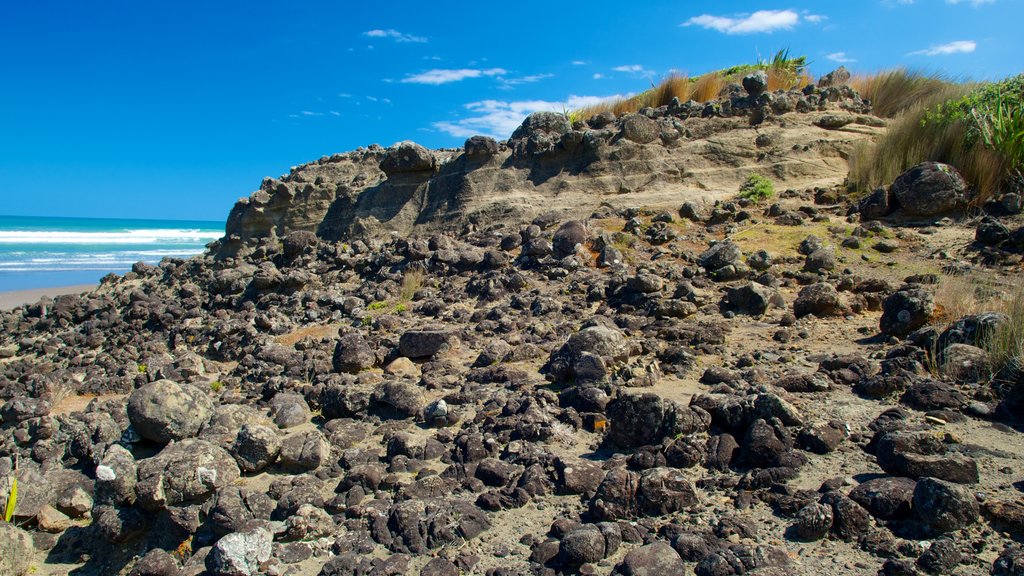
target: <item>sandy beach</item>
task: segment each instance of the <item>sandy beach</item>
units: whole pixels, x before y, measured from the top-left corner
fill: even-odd
[[[81,285],[64,286],[0,292],[0,310],[9,310],[25,304],[35,303],[41,298],[45,296],[55,297],[60,295],[81,293],[93,289],[96,285],[85,284]]]

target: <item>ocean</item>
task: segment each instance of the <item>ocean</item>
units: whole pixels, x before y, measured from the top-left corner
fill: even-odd
[[[21,290],[97,283],[105,275],[112,272],[121,274],[130,270],[133,264],[139,261],[155,264],[165,257],[187,257],[204,252],[206,244],[223,236],[224,222],[209,221],[0,216],[0,291]]]

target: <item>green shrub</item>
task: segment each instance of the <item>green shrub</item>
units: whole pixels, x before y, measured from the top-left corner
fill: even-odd
[[[772,183],[769,179],[753,173],[740,187],[739,192],[739,197],[749,199],[755,202],[761,202],[774,196],[774,188]]]
[[[372,311],[380,310],[386,308],[389,304],[385,301],[376,301],[371,303],[367,306],[367,310]]]

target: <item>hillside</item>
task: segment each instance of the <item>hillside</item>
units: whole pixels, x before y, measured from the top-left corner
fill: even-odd
[[[847,159],[856,147],[883,138],[888,124],[839,74],[802,90],[766,92],[766,77],[753,73],[709,103],[680,102],[619,116],[605,112],[583,120],[552,113],[532,114],[507,142],[471,137],[461,150],[429,150],[409,142],[325,157],[263,184],[231,210],[225,237],[202,256],[140,265],[86,293],[49,299],[0,313],[0,509],[11,500],[12,523],[0,522],[0,574],[254,575],[659,574],[733,575],[1020,574],[1022,569],[1024,450],[1019,431],[1024,384],[1015,351],[1024,325],[1024,295],[1017,289],[1024,243],[1023,203],[1011,189],[984,199],[948,165],[924,162],[863,197],[847,192]]]

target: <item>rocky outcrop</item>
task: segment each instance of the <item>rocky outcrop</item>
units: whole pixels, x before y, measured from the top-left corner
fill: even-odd
[[[376,145],[349,153],[332,155],[294,169],[286,176],[264,179],[259,190],[236,203],[229,216],[224,237],[215,250],[221,258],[249,252],[262,242],[276,243],[294,231],[309,231],[328,241],[391,231],[404,233],[480,224],[497,219],[524,221],[551,209],[567,214],[595,208],[603,202],[675,206],[682,194],[715,198],[711,191],[733,190],[752,172],[764,173],[795,186],[846,176],[844,156],[865,133],[822,133],[813,126],[831,110],[866,110],[855,92],[828,87],[835,95],[765,92],[761,78],[753,74],[748,82],[753,92],[706,105],[683,103],[619,117],[606,114],[572,125],[563,113],[543,112],[530,115],[505,143],[475,135],[460,149],[428,150],[413,142],[400,142],[386,149]],[[756,134],[745,133],[748,115],[760,108],[777,111],[787,122],[773,127],[775,147],[787,153],[761,158],[752,143]]]

